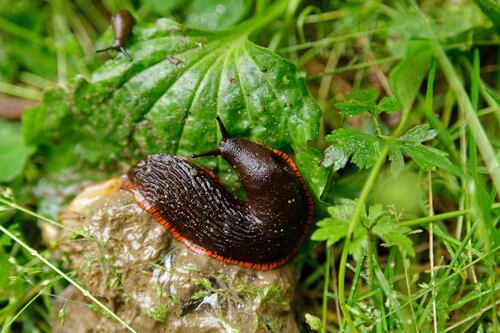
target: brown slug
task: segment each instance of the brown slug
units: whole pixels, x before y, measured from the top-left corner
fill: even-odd
[[[131,13],[127,10],[120,10],[113,15],[111,19],[111,24],[114,34],[114,42],[110,47],[96,51],[96,53],[104,52],[110,50],[114,50],[119,51],[125,55],[131,62],[132,59],[125,48],[125,46],[132,32],[133,26],[135,24],[135,20]]]
[[[131,168],[122,187],[132,193],[138,205],[154,216],[157,221],[168,229],[174,237],[195,252],[207,255],[225,262],[259,270],[269,270],[282,265],[294,256],[305,236],[314,212],[313,200],[293,160],[284,153],[261,144],[242,138],[229,136],[220,118],[216,116],[223,137],[217,149],[192,156],[193,157],[220,155],[234,167],[249,200],[243,201],[227,191],[213,174],[183,158],[164,154],[151,155]]]

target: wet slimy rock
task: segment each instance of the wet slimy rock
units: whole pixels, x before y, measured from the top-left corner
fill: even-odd
[[[84,236],[76,236],[64,231],[58,237],[59,249],[68,256],[68,269],[75,270],[81,284],[113,310],[119,316],[139,332],[199,332],[204,333],[227,332],[272,332],[293,333],[298,332],[292,305],[296,276],[291,264],[269,271],[257,271],[221,262],[193,252],[177,241],[146,212],[137,206],[129,193],[119,189],[122,181],[116,178],[86,188],[63,214],[62,222],[71,229],[79,230]],[[54,332],[127,332],[121,325],[107,318],[93,305],[72,287],[68,287],[58,302],[59,308],[64,306],[65,324],[60,326],[58,318],[54,320]]]

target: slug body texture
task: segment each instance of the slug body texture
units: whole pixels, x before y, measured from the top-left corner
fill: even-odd
[[[183,158],[161,154],[150,156],[130,169],[124,188],[132,192],[137,202],[147,210],[179,240],[194,251],[212,256],[216,259],[254,269],[265,270],[280,266],[293,257],[304,237],[313,214],[313,203],[300,174],[291,158],[285,154],[260,144],[241,138],[224,137],[217,150],[200,155],[220,155],[235,168],[249,201],[243,201],[227,191],[221,183],[206,171]]]

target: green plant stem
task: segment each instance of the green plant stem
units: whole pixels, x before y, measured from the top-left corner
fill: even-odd
[[[39,91],[35,89],[28,88],[21,86],[11,84],[6,82],[1,82],[0,80],[0,93],[19,97],[29,99],[37,100],[41,100],[42,98],[42,93]]]
[[[6,205],[11,208],[14,209],[18,210],[31,216],[49,223],[66,230],[74,233],[78,233],[78,232],[58,222],[47,217],[43,216],[23,207],[18,205],[15,203],[0,197],[0,203]]]
[[[352,332],[358,332],[352,320],[349,312],[346,307],[345,294],[345,278],[347,259],[350,247],[352,235],[359,223],[367,200],[370,192],[373,187],[377,177],[386,159],[388,151],[388,146],[386,145],[381,152],[366,181],[365,182],[357,203],[356,209],[350,222],[348,232],[346,236],[344,246],[342,251],[339,269],[339,286],[338,286],[340,306],[342,310],[344,317]]]
[[[367,237],[368,241],[367,252],[366,271],[367,270],[368,285],[370,289],[373,285],[374,278],[373,263],[373,257],[375,253],[376,244],[375,242],[375,238],[371,231],[372,230],[368,230]]]
[[[431,223],[431,222],[444,220],[471,214],[471,210],[467,209],[463,209],[465,210],[460,210],[439,214],[432,216],[428,216],[420,218],[403,221],[399,224],[410,227],[425,224]],[[490,209],[500,209],[500,202],[492,205]]]
[[[67,281],[81,292],[84,296],[88,298],[114,319],[124,326],[131,332],[137,333],[134,329],[125,322],[117,315],[105,305],[92,295],[84,288],[72,279],[65,273],[58,268],[40,254],[34,249],[29,246],[1,225],[0,226],[0,231],[1,231],[21,246],[32,256],[38,259],[50,268]]]
[[[322,310],[322,323],[321,332],[324,333],[326,332],[327,319],[328,309],[328,293],[330,277],[330,269],[331,253],[331,249],[330,245],[325,247],[326,254],[326,258],[324,266],[324,282],[323,287]]]

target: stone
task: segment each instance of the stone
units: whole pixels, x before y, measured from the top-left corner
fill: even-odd
[[[62,223],[71,231],[65,230],[58,235],[58,249],[67,263],[67,269],[74,270],[78,281],[138,332],[190,332],[209,333],[222,332],[261,333],[268,332],[299,333],[292,305],[296,280],[296,273],[291,263],[271,271],[257,271],[225,263],[191,251],[175,239],[145,211],[140,208],[129,193],[121,189],[121,178],[115,178],[85,188],[62,214]],[[55,333],[78,332],[127,332],[126,328],[105,316],[100,308],[94,305],[73,287],[68,287],[58,300],[55,313],[64,306],[65,322],[61,327],[59,318],[54,318],[53,328]]]

